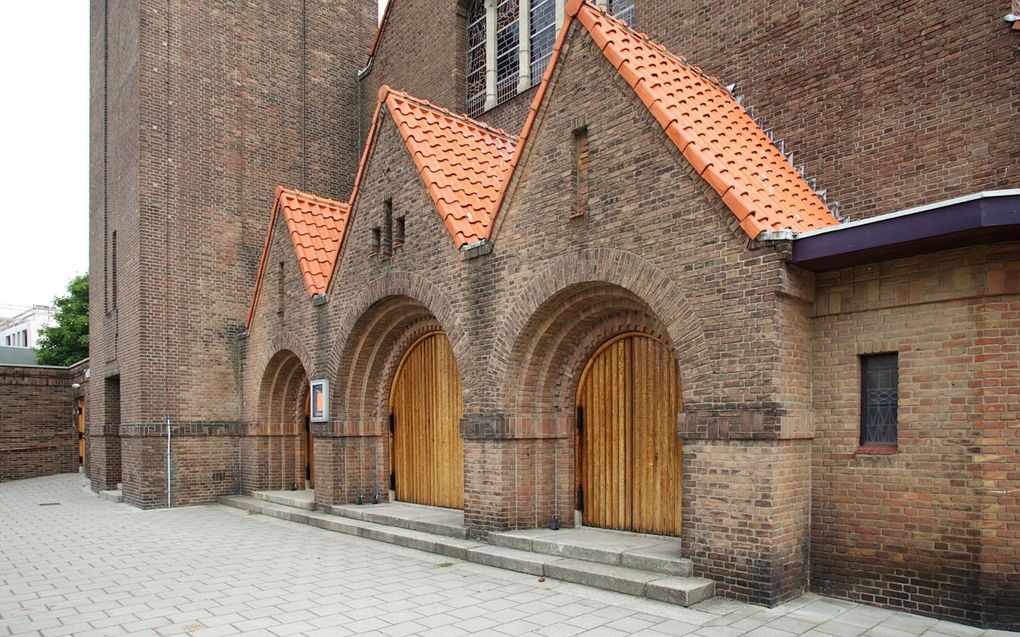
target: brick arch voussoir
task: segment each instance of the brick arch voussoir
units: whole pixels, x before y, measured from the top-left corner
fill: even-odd
[[[373,361],[372,375],[382,381],[375,384],[372,391],[366,391],[364,395],[364,402],[361,406],[363,417],[378,417],[389,413],[390,407],[390,396],[396,371],[408,348],[420,338],[441,328],[438,322],[433,318],[416,321],[390,341],[390,345],[385,352],[381,352]]]
[[[566,350],[562,349],[544,358],[546,363],[539,371],[537,394],[549,402],[538,406],[547,410],[572,411],[584,369],[591,358],[602,345],[612,338],[622,333],[637,332],[659,338],[661,325],[654,317],[638,312],[630,312],[624,315],[618,315],[593,320],[576,340],[576,345]]]
[[[467,341],[464,337],[463,324],[449,299],[442,289],[422,275],[412,272],[401,271],[387,274],[366,285],[347,311],[333,329],[335,335],[326,371],[331,379],[338,372],[343,354],[358,323],[371,307],[388,297],[401,296],[409,297],[425,306],[436,318],[449,339],[460,364],[460,357],[467,357]]]
[[[249,424],[248,429],[249,433],[264,432],[273,426],[273,413],[282,410],[281,402],[287,400],[280,392],[290,390],[289,384],[280,377],[285,371],[289,374],[300,368],[306,385],[309,379],[307,350],[302,351],[303,345],[295,339],[281,335],[273,340],[268,350],[272,354],[265,354],[259,358],[254,368],[259,374],[256,384],[257,392],[255,404],[255,421]],[[288,354],[283,359],[279,358],[282,353]],[[268,380],[271,374],[272,380]]]
[[[261,383],[270,362],[276,355],[285,350],[292,352],[297,357],[307,374],[311,374],[312,370],[309,365],[312,360],[308,347],[299,339],[291,333],[278,333],[270,340],[269,347],[248,367],[255,375],[252,379],[257,385]]]
[[[563,291],[580,284],[599,283],[616,286],[634,295],[646,305],[667,333],[681,369],[684,399],[687,404],[691,390],[710,374],[705,335],[701,321],[681,290],[668,275],[652,263],[633,253],[612,248],[594,248],[564,255],[534,276],[508,305],[509,309],[500,326],[491,360],[502,367],[500,374],[503,387],[520,374],[528,361],[520,358],[520,353],[536,336],[525,333],[530,323],[551,299]],[[513,409],[514,395],[505,392],[502,401],[505,409]]]
[[[358,345],[357,341],[361,336],[359,327],[361,323],[380,302],[396,297],[408,298],[424,307],[434,317],[437,324],[450,341],[462,381],[477,376],[472,369],[472,357],[470,353],[470,339],[466,338],[464,325],[448,294],[439,286],[420,273],[406,271],[390,272],[367,284],[331,330],[335,334],[326,368],[326,377],[332,380],[339,379],[344,372],[345,355]]]

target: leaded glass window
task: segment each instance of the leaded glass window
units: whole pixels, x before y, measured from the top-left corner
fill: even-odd
[[[541,80],[551,57],[552,51],[556,36],[556,0],[531,0],[530,21],[531,63],[530,75],[532,84],[538,84]]]
[[[898,353],[889,353],[861,357],[862,384],[861,427],[860,445],[897,445],[898,403]]]
[[[496,102],[501,103],[513,97],[517,94],[520,73],[519,62],[519,17],[520,13],[519,0],[499,0],[496,11],[497,24],[496,35]]]
[[[467,22],[466,88],[467,92],[466,107],[469,115],[477,115],[483,112],[486,99],[486,12],[484,0],[473,0],[468,4]]]
[[[634,26],[634,0],[611,0],[609,4],[609,12],[615,17],[625,22],[630,26]]]

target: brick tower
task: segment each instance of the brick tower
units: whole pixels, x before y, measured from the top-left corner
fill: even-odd
[[[359,151],[357,70],[364,62],[377,21],[376,0],[296,0],[292,2],[244,3],[91,0],[90,246],[91,313],[90,476],[94,490],[110,489],[122,481],[125,501],[144,508],[167,506],[167,417],[172,424],[172,476],[169,493],[173,505],[206,502],[238,489],[237,432],[242,405],[238,386],[238,344],[264,238],[265,218],[275,187],[281,183],[343,199],[351,189]]]

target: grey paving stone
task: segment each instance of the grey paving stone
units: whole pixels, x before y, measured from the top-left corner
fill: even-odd
[[[687,609],[615,592],[503,570],[361,538],[373,523],[340,518],[345,530],[339,534],[334,515],[270,505],[278,518],[220,506],[144,511],[102,501],[82,489],[79,475],[66,475],[0,484],[0,507],[17,523],[0,525],[0,636],[124,631],[128,635],[190,634],[209,637],[239,633],[241,624],[253,634],[280,637],[295,634],[342,636],[358,633],[386,637],[423,634],[534,635],[569,637],[580,634],[693,635],[700,637],[739,637],[766,629],[806,637],[934,637],[1020,637],[1015,633],[979,630],[809,594],[770,610],[716,597]],[[517,545],[560,532],[515,532]],[[67,528],[76,529],[76,559],[67,558]],[[465,552],[483,546],[457,538],[445,538]],[[64,502],[61,507],[39,508],[24,504],[42,499]],[[399,529],[409,543],[423,539],[419,531]],[[443,517],[426,512],[419,519],[433,523]],[[32,543],[15,539],[32,528]],[[314,526],[299,525],[285,520],[300,517]]]

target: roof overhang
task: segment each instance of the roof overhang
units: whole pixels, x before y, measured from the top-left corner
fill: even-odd
[[[793,252],[790,262],[812,271],[821,271],[976,244],[1020,239],[1020,189],[983,192],[836,226],[793,235]]]

